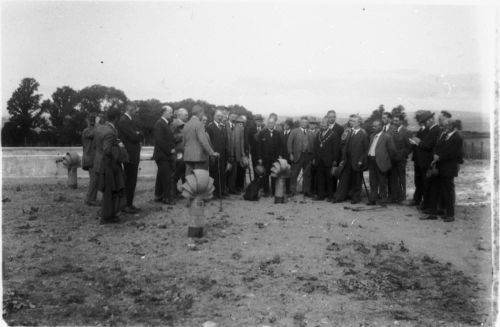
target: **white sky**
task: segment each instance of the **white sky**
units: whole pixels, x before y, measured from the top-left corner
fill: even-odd
[[[276,112],[282,115],[321,114],[332,108],[340,112],[368,113],[382,103],[389,109],[401,103],[410,111],[423,108],[434,110],[488,111],[483,96],[492,61],[492,19],[495,11],[487,7],[453,6],[403,6],[389,5],[367,6],[360,5],[346,6],[326,4],[286,3],[173,2],[153,3],[126,2],[4,2],[2,6],[2,115],[6,114],[6,102],[23,77],[34,77],[41,85],[39,90],[47,98],[60,86],[68,85],[76,89],[95,84],[113,86],[124,91],[131,100],[157,98],[163,101],[175,101],[187,98],[203,99],[216,104],[241,104],[256,113]]]

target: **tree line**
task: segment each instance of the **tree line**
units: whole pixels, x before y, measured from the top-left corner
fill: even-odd
[[[102,114],[111,108],[116,108],[124,112],[126,105],[130,100],[123,91],[116,88],[100,85],[92,85],[79,90],[66,86],[58,87],[53,93],[50,98],[42,101],[42,94],[38,93],[39,83],[33,78],[23,78],[7,103],[7,110],[10,116],[8,121],[4,125],[1,132],[2,146],[76,146],[81,145],[82,130],[87,126],[86,117],[90,112]],[[163,102],[157,99],[132,100],[139,108],[136,119],[145,139],[145,144],[149,145],[153,144],[153,125],[161,117],[161,107],[166,104],[174,109],[185,108],[189,113],[195,104],[203,105],[206,115],[211,119],[216,109],[226,109],[253,118],[252,112],[238,104],[226,106],[212,104],[202,100],[185,99],[177,102]]]
[[[126,104],[130,101],[123,91],[115,88],[101,85],[92,85],[79,90],[75,90],[68,86],[58,87],[50,98],[42,101],[42,94],[38,93],[39,83],[33,78],[23,78],[7,103],[7,110],[10,116],[2,128],[1,139],[2,146],[81,146],[81,134],[86,125],[86,118],[89,112],[102,114],[110,108],[117,108],[124,112]],[[203,100],[194,100],[190,98],[175,102],[163,102],[157,99],[139,100],[132,101],[139,107],[136,120],[144,136],[144,144],[153,145],[153,127],[155,123],[161,116],[161,108],[165,103],[174,109],[185,108],[189,113],[195,104],[203,105],[206,115],[211,120],[216,109],[224,109],[235,112],[239,115],[246,115],[251,121],[253,116],[251,111],[238,104],[226,106],[212,104]],[[385,111],[384,105],[380,105],[363,124],[365,129],[370,133],[373,120],[380,119]],[[400,105],[391,110],[391,114],[400,114],[405,117],[404,107]]]

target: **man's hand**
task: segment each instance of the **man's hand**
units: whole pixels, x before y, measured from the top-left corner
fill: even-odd
[[[229,172],[232,168],[231,162],[230,164],[229,161],[226,165],[226,167],[225,172]]]
[[[258,162],[261,166],[263,162],[262,159],[258,159]]]
[[[213,152],[211,156],[215,157],[219,157],[221,155],[217,152]]]
[[[357,165],[358,163],[358,167],[361,167],[363,165],[361,161],[358,161]]]
[[[433,162],[435,162],[439,161],[439,155],[435,154],[433,156]]]
[[[291,152],[290,157],[290,161],[293,162],[294,162],[294,156]]]

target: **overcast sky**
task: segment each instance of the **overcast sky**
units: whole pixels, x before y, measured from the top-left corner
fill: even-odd
[[[23,77],[34,77],[40,84],[40,92],[49,97],[56,88],[65,85],[78,89],[95,84],[113,86],[124,91],[131,100],[156,98],[162,101],[175,101],[190,97],[224,105],[241,104],[256,113],[266,114],[273,111],[283,115],[320,114],[332,108],[340,112],[368,113],[382,103],[389,109],[401,103],[410,111],[424,108],[434,110],[488,110],[483,98],[484,84],[493,55],[490,29],[494,11],[486,7],[454,6],[399,6],[389,5],[367,6],[359,5],[349,6],[278,2],[274,4],[213,2],[207,3],[69,2],[4,2],[2,6],[2,99],[4,116],[6,102]]]

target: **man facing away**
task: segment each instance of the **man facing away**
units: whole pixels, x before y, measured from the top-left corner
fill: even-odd
[[[182,131],[184,154],[184,161],[186,165],[186,170],[185,175],[187,176],[191,174],[194,169],[200,169],[209,170],[209,156],[214,156],[218,158],[219,154],[213,150],[208,139],[206,132],[201,120],[204,115],[204,109],[199,105],[194,105],[192,109],[192,117],[185,125]]]
[[[155,185],[155,201],[171,205],[175,204],[174,193],[174,177],[176,153],[175,146],[175,140],[174,135],[169,125],[169,121],[172,117],[173,111],[171,107],[167,105],[162,106],[162,117],[154,124],[154,135],[155,143],[153,157],[158,167]]]
[[[346,133],[346,137],[344,142],[341,166],[343,168],[341,173],[339,185],[333,202],[340,202],[344,201],[348,194],[351,196],[351,203],[354,204],[361,202],[361,193],[363,178],[363,171],[367,166],[367,156],[369,143],[368,136],[365,130],[361,128],[361,117],[357,115],[351,115],[349,120],[350,130]]]
[[[409,140],[411,136],[408,130],[403,125],[403,117],[400,115],[394,115],[392,121],[394,127],[392,135],[395,147],[395,153],[392,162],[392,168],[389,176],[391,188],[391,202],[400,203],[406,200],[406,170],[407,158],[411,150],[411,145]]]
[[[394,155],[395,149],[392,137],[387,133],[382,130],[382,125],[380,120],[375,120],[372,124],[373,133],[370,138],[370,144],[368,152],[368,163],[369,173],[370,189],[368,205],[375,205],[376,201],[380,199],[380,204],[386,204],[388,199],[387,187],[388,183],[388,171],[392,168],[391,157]]]
[[[98,175],[93,166],[94,161],[95,157],[95,129],[96,129],[95,125],[97,117],[95,113],[89,113],[87,120],[87,128],[83,129],[82,136],[83,153],[82,160],[82,169],[88,170],[89,174],[89,182],[88,189],[85,200],[85,204],[89,206],[99,206],[99,203],[97,202],[98,182]]]
[[[304,196],[310,196],[311,188],[311,167],[313,156],[314,136],[309,131],[309,119],[305,116],[300,119],[300,127],[293,130],[291,132],[287,142],[287,150],[289,154],[291,163],[291,177],[290,188],[292,196],[296,194],[297,180],[299,174],[302,169],[303,173],[303,190]]]
[[[136,207],[133,203],[137,180],[139,164],[140,160],[141,142],[143,138],[141,133],[136,123],[132,118],[138,110],[137,106],[133,103],[129,102],[126,107],[126,111],[120,120],[117,127],[119,132],[119,135],[129,155],[129,161],[124,163],[125,179],[126,207],[123,211],[127,213],[136,213],[140,211],[140,208]]]
[[[214,114],[214,120],[207,127],[207,132],[215,151],[219,154],[219,162],[215,161],[210,161],[210,175],[214,180],[215,192],[214,197],[227,196],[226,185],[226,172],[229,167],[228,164],[228,138],[226,128],[223,122],[223,113],[221,110],[217,110]]]
[[[107,119],[106,123],[97,127],[95,135],[96,145],[96,152],[94,162],[94,168],[99,175],[99,189],[103,194],[100,216],[101,216],[101,224],[111,223],[115,223],[119,222],[119,213],[125,205],[125,179],[122,167],[122,163],[128,160],[128,155],[124,145],[118,137],[118,132],[116,126],[120,118],[120,110],[112,108],[106,112]]]

